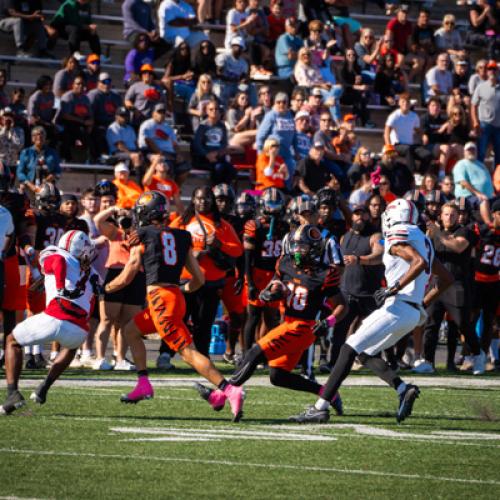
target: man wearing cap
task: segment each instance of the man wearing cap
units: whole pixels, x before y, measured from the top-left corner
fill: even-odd
[[[106,132],[106,139],[109,152],[115,160],[130,160],[136,172],[140,172],[140,166],[143,160],[140,152],[138,152],[137,137],[133,128],[128,124],[128,120],[130,113],[123,105],[116,110],[115,119],[109,126]]]
[[[298,180],[298,187],[300,191],[312,197],[320,189],[326,187],[332,188],[337,185],[332,181],[332,175],[330,170],[324,159],[325,147],[323,141],[315,140],[310,148],[308,156],[297,163],[295,174]]]
[[[161,37],[168,42],[177,46],[184,40],[191,48],[195,47],[208,37],[201,31],[192,31],[191,28],[198,24],[198,20],[194,11],[190,4],[183,0],[163,0],[158,8],[159,32]]]
[[[306,111],[298,111],[295,115],[296,144],[295,150],[298,156],[302,159],[307,158],[310,149],[312,145],[311,137],[309,133],[310,127],[310,114]]]
[[[478,143],[478,160],[484,161],[488,145],[492,144],[494,150],[495,164],[500,164],[500,85],[498,79],[498,67],[496,61],[491,60],[487,64],[487,80],[479,84],[476,88],[472,97],[471,113],[472,125],[474,131],[479,136]]]
[[[382,158],[378,165],[378,168],[371,174],[379,178],[383,175],[389,179],[392,191],[396,196],[401,197],[408,191],[413,188],[414,182],[414,178],[407,165],[397,160],[398,157],[396,149],[393,145],[387,144],[383,147],[382,154]]]
[[[41,0],[9,0],[4,3],[7,17],[0,20],[0,30],[8,32],[13,32],[17,52],[16,57],[28,57],[27,49],[29,44],[34,42],[37,48],[36,57],[48,57],[53,58],[53,55],[47,52],[47,35],[43,23],[45,18],[42,13],[43,6]],[[1,11],[2,18],[4,13]]]
[[[290,77],[293,73],[299,49],[303,46],[303,39],[297,35],[299,21],[294,17],[289,17],[285,23],[285,33],[280,36],[277,41],[275,51],[275,58],[278,74],[281,77],[286,78]]]
[[[468,197],[472,196],[476,197],[479,202],[485,201],[493,196],[494,192],[492,180],[490,172],[483,162],[479,161],[477,157],[477,148],[474,142],[467,142],[464,148],[464,158],[455,164],[452,172],[455,185],[455,197]]]
[[[94,118],[94,126],[92,134],[93,139],[92,144],[93,153],[96,157],[107,151],[106,142],[106,131],[113,121],[114,121],[117,109],[122,105],[122,100],[120,95],[111,89],[111,78],[109,74],[104,72],[99,74],[97,87],[90,91],[87,95],[89,99]]]
[[[96,54],[90,54],[86,59],[86,66],[83,70],[85,81],[86,90],[88,91],[92,90],[96,88],[100,72],[101,63],[100,56]]]
[[[153,65],[149,64],[145,64],[141,66],[141,80],[132,84],[125,94],[124,101],[125,105],[128,110],[133,111],[133,124],[139,126],[142,121],[151,117],[155,105],[159,103],[165,103],[165,95],[161,88],[154,82],[155,77]]]
[[[230,99],[234,97],[238,91],[239,84],[247,81],[248,77],[249,67],[247,61],[241,56],[245,45],[242,37],[236,36],[231,39],[231,45],[230,50],[227,50],[217,56],[215,60],[217,69],[217,74],[220,80],[219,83],[220,89],[219,96],[224,104],[228,103]]]
[[[115,166],[113,183],[117,188],[118,190],[116,206],[120,208],[128,209],[132,209],[143,191],[141,187],[129,178],[130,170],[124,162],[120,162]]]

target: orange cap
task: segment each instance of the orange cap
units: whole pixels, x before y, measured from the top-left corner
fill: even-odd
[[[357,116],[354,114],[351,113],[344,115],[343,120],[345,122],[353,120],[356,120]]]
[[[385,144],[382,151],[383,154],[392,153],[390,152],[395,153],[396,151],[396,150],[394,146],[390,144]]]
[[[486,67],[488,69],[498,69],[498,66],[496,61],[494,60],[489,60]]]
[[[97,61],[101,62],[100,61],[100,56],[96,54],[90,54],[87,58],[87,63],[91,63]]]
[[[141,74],[142,73],[145,72],[149,72],[154,73],[154,69],[152,65],[150,64],[143,64],[140,69]]]

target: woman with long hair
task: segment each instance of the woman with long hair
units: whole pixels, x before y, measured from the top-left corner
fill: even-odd
[[[78,61],[78,59],[73,56],[68,56],[62,62],[61,69],[55,73],[53,83],[53,92],[56,97],[59,98],[66,92],[72,89],[74,79],[78,76],[82,74],[82,70]]]
[[[197,187],[193,192],[191,200],[183,215],[172,222],[171,227],[184,229],[191,233],[194,253],[205,276],[205,284],[195,292],[186,294],[186,301],[187,307],[186,320],[190,318],[193,325],[193,337],[196,347],[200,352],[208,357],[212,325],[215,319],[218,306],[227,271],[233,268],[236,260],[243,252],[243,247],[233,227],[222,218],[217,206],[212,189],[208,186]],[[186,280],[191,277],[185,270],[180,278]]]
[[[173,105],[174,95],[182,97],[188,103],[195,90],[196,86],[195,74],[191,60],[191,50],[188,42],[182,42],[173,50],[165,66],[165,73],[161,80],[162,83],[167,90],[169,109],[173,112]]]
[[[254,143],[257,131],[256,122],[256,115],[252,107],[249,102],[249,95],[245,92],[239,91],[233,99],[226,115],[226,122],[228,126],[229,141],[229,145],[243,153],[246,147]]]
[[[199,76],[196,88],[190,99],[188,106],[188,113],[191,117],[193,132],[195,132],[201,121],[207,118],[206,105],[211,101],[219,102],[218,98],[214,92],[213,87],[213,80],[209,73],[204,73]]]
[[[216,55],[216,49],[213,43],[208,40],[204,40],[198,47],[195,53],[193,63],[193,70],[196,75],[209,74],[213,79],[217,74],[217,69],[215,61]]]
[[[396,59],[392,53],[388,53],[381,60],[377,70],[374,85],[374,92],[380,96],[380,104],[392,106],[396,106],[396,95],[403,92],[406,92],[408,88],[408,80],[405,72],[400,68],[396,66]]]
[[[124,82],[127,86],[136,81],[140,81],[140,68],[145,64],[152,64],[154,60],[154,50],[151,46],[150,37],[145,33],[138,33],[134,40],[133,47],[126,55],[124,64],[125,68]]]

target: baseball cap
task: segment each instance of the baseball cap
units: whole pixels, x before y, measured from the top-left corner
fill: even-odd
[[[104,72],[99,74],[99,81],[101,82],[107,80],[111,80],[111,75],[110,77],[109,73]]]
[[[357,204],[353,206],[351,210],[353,213],[359,211],[367,212],[368,211],[366,206],[363,204]]]
[[[394,146],[390,144],[385,144],[382,151],[382,154],[393,153],[397,152]]]
[[[468,64],[469,63],[465,60],[458,60],[456,63],[457,65],[462,66],[467,66]]]
[[[473,141],[470,141],[466,143],[464,147],[464,150],[468,150],[472,149],[477,150],[477,146],[476,145]]]
[[[240,46],[242,48],[246,47],[245,46],[245,44],[243,38],[239,36],[237,36],[231,39],[231,46],[236,45]]]
[[[500,211],[500,197],[497,197],[497,198],[493,203],[491,207],[491,212],[495,212]]]
[[[322,98],[322,93],[320,88],[316,87],[312,89],[311,95],[316,96],[321,96]]]
[[[87,58],[87,63],[98,62],[100,62],[100,56],[96,54],[90,54]]]
[[[154,107],[153,111],[157,112],[160,111],[166,111],[166,107],[165,104],[161,103],[157,103]]]
[[[356,120],[357,116],[354,114],[351,113],[344,115],[343,120],[345,122],[353,120]]]
[[[14,113],[13,109],[7,106],[8,107],[3,108],[0,112],[0,116],[3,116],[8,115],[13,116],[14,114]]]
[[[293,16],[288,18],[287,18],[285,22],[285,25],[290,26],[296,26],[298,23],[297,18]]]
[[[302,118],[306,118],[308,119],[310,118],[310,114],[306,111],[298,111],[295,116],[295,120]]]
[[[324,142],[319,140],[314,142],[312,146],[316,149],[323,149],[325,146]]]
[[[120,172],[129,172],[129,168],[127,166],[124,162],[120,162],[116,164],[114,168],[114,173],[116,174]]]
[[[141,74],[142,73],[145,72],[149,72],[154,73],[154,69],[152,65],[150,64],[143,64],[140,69]]]
[[[498,69],[498,66],[496,61],[494,60],[489,60],[486,67],[488,69]]]
[[[128,116],[128,112],[129,113],[126,107],[122,106],[120,107],[118,107],[115,113],[117,115],[124,116]]]
[[[398,8],[397,10],[400,11],[408,12],[409,10],[409,6],[406,4],[401,4]]]

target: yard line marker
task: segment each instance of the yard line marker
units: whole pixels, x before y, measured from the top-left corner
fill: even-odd
[[[388,472],[365,469],[344,469],[329,467],[283,464],[240,462],[224,460],[216,460],[176,457],[156,457],[148,455],[126,455],[108,454],[88,453],[65,451],[33,450],[6,448],[0,448],[0,453],[11,454],[17,454],[39,456],[50,456],[84,458],[100,459],[137,460],[163,462],[193,463],[204,465],[210,465],[242,467],[251,467],[255,468],[292,470],[314,472],[322,472],[355,475],[365,475],[402,479],[416,480],[418,481],[427,480],[431,481],[500,486],[500,481],[477,479],[467,479],[456,477],[449,477],[428,475],[410,474]]]

